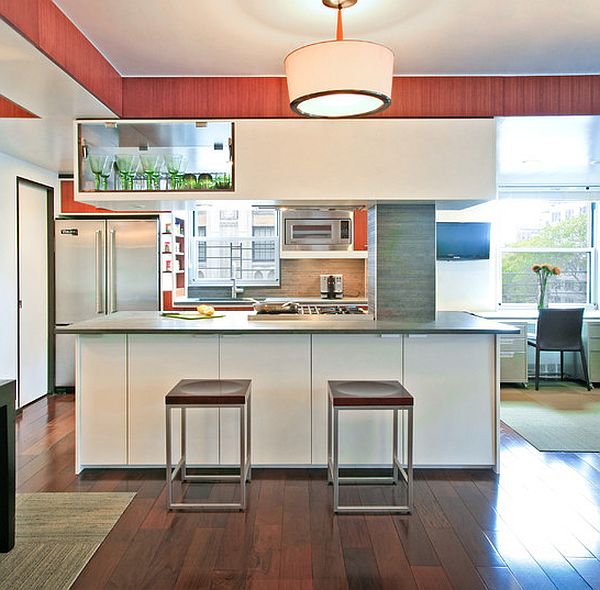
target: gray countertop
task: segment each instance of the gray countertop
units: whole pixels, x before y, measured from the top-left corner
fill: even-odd
[[[537,309],[503,309],[503,310],[484,312],[474,312],[480,317],[493,320],[511,320],[515,321],[519,320],[523,321],[530,320],[536,320],[538,316],[538,312]],[[584,319],[591,320],[600,320],[600,311],[591,309],[584,312]]]
[[[222,318],[195,320],[176,319],[161,317],[160,312],[146,312],[121,312],[56,328],[56,334],[139,334],[200,333],[204,334],[277,333],[360,334],[366,333],[453,334],[488,334],[517,333],[519,330],[509,325],[481,318],[465,312],[438,312],[436,320],[431,322],[391,321],[375,321],[369,317],[353,319],[342,318],[312,321],[298,320],[248,321],[249,312],[239,311],[226,312]]]
[[[258,299],[262,302],[271,303],[277,303],[291,301],[303,304],[321,304],[325,305],[338,304],[366,305],[368,301],[364,298],[352,298],[348,297],[341,299],[324,299],[317,297],[308,298],[280,297],[267,297]],[[217,306],[224,306],[231,307],[235,306],[246,307],[252,306],[252,300],[242,298],[236,299],[203,299],[199,298],[179,299],[174,300],[173,307],[194,307],[200,304],[205,304]]]

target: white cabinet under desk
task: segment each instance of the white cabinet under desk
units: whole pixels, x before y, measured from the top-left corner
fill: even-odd
[[[527,332],[528,324],[525,322],[512,322],[510,324],[520,329],[519,334],[500,335],[500,379],[501,383],[521,383],[526,385],[528,382],[528,353]]]

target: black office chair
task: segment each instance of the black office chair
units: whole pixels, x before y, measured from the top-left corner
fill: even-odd
[[[540,309],[537,325],[536,339],[528,339],[528,344],[535,347],[535,391],[539,389],[540,351],[560,351],[561,381],[564,374],[563,369],[564,351],[579,352],[585,381],[588,391],[592,389],[589,377],[587,362],[582,340],[583,308],[574,308],[570,309]]]

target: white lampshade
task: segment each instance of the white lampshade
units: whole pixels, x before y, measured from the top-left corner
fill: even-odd
[[[394,56],[391,50],[381,45],[367,41],[353,40],[335,40],[316,43],[296,49],[286,57],[284,63],[287,79],[291,110],[303,115],[313,117],[336,118],[358,116],[378,112],[388,107],[391,101]]]

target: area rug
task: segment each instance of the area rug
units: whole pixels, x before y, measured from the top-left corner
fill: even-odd
[[[589,392],[582,386],[565,383],[551,384],[540,384],[540,390],[536,392],[530,384],[531,389],[501,388],[501,420],[518,433],[540,451],[575,452],[600,452],[600,389]]]
[[[135,495],[134,493],[90,493],[46,493],[18,494],[16,505],[16,541],[14,549],[6,554],[0,554],[0,590],[65,590],[69,588],[123,513]]]

